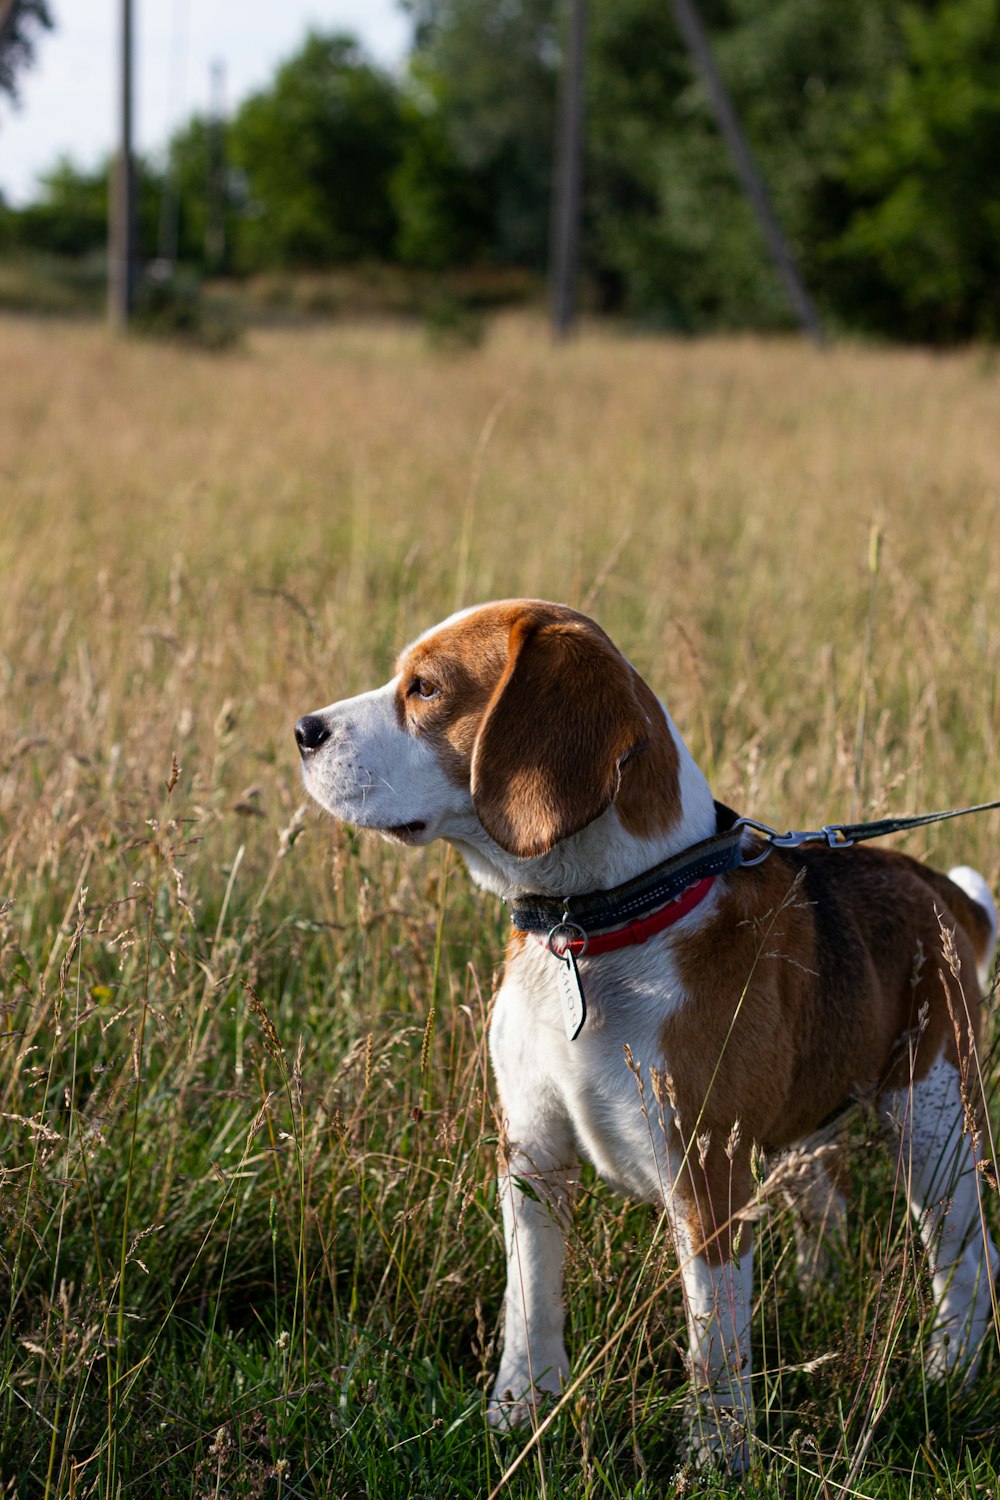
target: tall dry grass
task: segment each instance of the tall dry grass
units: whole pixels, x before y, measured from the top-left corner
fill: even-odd
[[[16,1494],[488,1494],[516,1453],[484,1431],[478,1391],[494,1358],[501,1255],[491,1184],[495,1130],[483,1035],[503,919],[443,854],[401,854],[332,827],[304,807],[290,727],[299,713],[384,679],[400,644],[460,603],[515,593],[560,598],[594,613],[663,695],[724,800],[782,826],[985,800],[1000,790],[1000,450],[996,369],[983,357],[847,348],[820,355],[793,342],[628,340],[596,330],[557,350],[529,319],[497,322],[481,351],[431,353],[417,330],[385,324],[257,335],[224,359],[107,338],[94,326],[0,322],[0,904],[0,1479]],[[920,1381],[916,1331],[926,1304],[908,1229],[878,1168],[863,1174],[841,1281],[799,1294],[782,1233],[766,1239],[759,1322],[761,1494],[973,1494],[997,1479],[995,1354],[975,1397],[953,1409]],[[595,1185],[571,1244],[572,1348],[598,1372],[506,1488],[518,1494],[665,1494],[676,1458],[682,1396],[679,1298],[668,1292],[612,1351],[604,1343],[670,1264],[649,1247],[649,1211],[621,1206]],[[945,865],[961,857],[1000,885],[1000,823],[996,815],[915,834],[905,847]]]

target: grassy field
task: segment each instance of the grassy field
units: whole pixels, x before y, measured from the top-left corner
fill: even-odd
[[[96,325],[0,320],[0,1280],[0,1494],[24,1496],[657,1496],[729,1489],[683,1470],[683,1314],[669,1247],[649,1248],[657,1217],[590,1184],[571,1242],[569,1346],[585,1379],[536,1448],[486,1431],[481,1394],[495,1360],[503,1253],[491,1177],[497,1129],[483,1037],[505,919],[442,851],[400,852],[336,827],[304,804],[291,728],[298,714],[385,679],[398,646],[458,604],[515,593],[557,597],[594,613],[661,693],[725,801],[781,827],[985,800],[1000,795],[1000,377],[991,358],[846,348],[821,355],[794,342],[625,340],[596,330],[557,350],[530,318],[507,317],[475,351],[435,353],[417,329],[384,324],[256,334],[224,357],[108,339]],[[769,1497],[994,1497],[1000,1473],[1000,1350],[989,1351],[977,1389],[948,1401],[921,1379],[920,1326],[929,1308],[914,1241],[863,1120],[853,1130],[857,1175],[849,1243],[835,1275],[802,1294],[789,1253],[791,1212],[776,1204],[761,1230],[755,1473],[732,1494]],[[895,842],[938,863],[970,862],[1000,886],[1000,819],[994,813]]]

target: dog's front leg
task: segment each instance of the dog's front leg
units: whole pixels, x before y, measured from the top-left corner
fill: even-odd
[[[719,1463],[732,1474],[742,1474],[748,1465],[748,1435],[752,1413],[750,1388],[751,1366],[750,1337],[753,1279],[753,1248],[750,1224],[743,1227],[741,1251],[721,1254],[718,1246],[693,1248],[699,1238],[682,1223],[675,1226],[676,1245],[681,1268],[689,1337],[692,1396],[690,1419],[690,1437],[696,1465]]]
[[[567,1141],[557,1155],[548,1147],[514,1143],[502,1146],[498,1180],[507,1258],[503,1354],[487,1413],[493,1425],[512,1427],[536,1421],[542,1393],[558,1393],[568,1374],[569,1364],[563,1341],[563,1294],[564,1233],[571,1214],[574,1159]]]

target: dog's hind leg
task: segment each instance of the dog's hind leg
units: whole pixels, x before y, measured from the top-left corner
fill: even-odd
[[[926,1363],[927,1373],[936,1380],[956,1373],[971,1381],[993,1320],[995,1301],[993,1282],[1000,1267],[1000,1257],[984,1222],[979,1144],[967,1133],[960,1075],[954,1063],[942,1055],[921,1079],[884,1097],[883,1110],[900,1134],[900,1164],[911,1209],[927,1251],[936,1307]]]
[[[840,1258],[846,1238],[848,1193],[847,1174],[838,1156],[817,1160],[804,1178],[782,1192],[784,1202],[793,1214],[796,1252],[796,1273],[800,1289],[805,1296],[825,1281]]]

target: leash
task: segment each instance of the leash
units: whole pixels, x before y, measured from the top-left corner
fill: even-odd
[[[757,858],[741,860],[744,867],[761,863],[774,848],[794,849],[810,843],[821,843],[832,849],[844,849],[861,842],[971,814],[1000,808],[1000,799],[983,804],[904,817],[880,819],[868,822],[825,825],[817,831],[788,831],[782,834],[749,817],[737,819],[737,826],[748,828],[764,836],[766,847]]]

